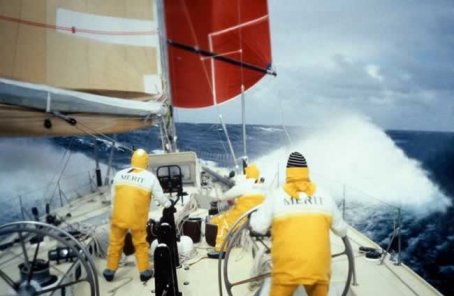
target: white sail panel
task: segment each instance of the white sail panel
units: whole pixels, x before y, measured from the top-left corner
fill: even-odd
[[[156,27],[150,28],[157,22],[155,4],[153,0],[131,0],[127,2],[123,1],[84,0],[76,1],[66,1],[62,0],[52,1],[39,0],[31,1],[20,1],[0,0],[0,57],[0,77],[69,89],[123,92],[145,93],[146,89],[144,77],[148,75],[160,75],[159,47],[157,41],[143,42],[147,37],[151,40],[157,40]],[[114,42],[104,42],[107,33]],[[62,16],[72,16],[66,21],[62,21]],[[139,42],[123,42],[127,40],[143,40]],[[120,25],[113,21],[118,21]]]

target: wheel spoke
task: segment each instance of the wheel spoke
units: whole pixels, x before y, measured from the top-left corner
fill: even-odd
[[[57,286],[59,286],[67,276],[75,267],[80,262],[76,260],[76,262],[75,260],[63,275],[57,284]],[[52,296],[55,292],[54,290],[49,296]],[[83,280],[85,280],[84,278]]]
[[[251,282],[256,280],[260,280],[268,277],[271,276],[271,273],[267,273],[263,274],[247,279],[232,283],[231,282],[231,287],[232,287],[243,284]]]
[[[0,235],[7,235],[11,234],[15,235],[14,243],[20,243],[16,245],[22,253],[15,252],[18,259],[26,261],[20,265],[24,274],[22,277],[23,283],[17,283],[7,275],[4,271],[0,270],[0,278],[7,283],[3,285],[4,289],[0,292],[0,296],[5,296],[9,293],[16,294],[22,290],[22,284],[25,290],[30,285],[37,272],[36,266],[40,261],[39,256],[42,252],[41,245],[41,239],[48,238],[69,249],[74,255],[68,268],[65,268],[65,272],[59,271],[59,277],[53,285],[39,291],[33,292],[33,296],[42,295],[59,294],[59,292],[55,293],[55,291],[64,291],[65,288],[70,287],[74,290],[74,286],[84,282],[88,284],[89,292],[86,296],[99,296],[99,287],[98,280],[96,276],[96,268],[91,255],[83,244],[76,239],[69,233],[63,229],[47,224],[39,222],[25,221],[21,222],[14,222],[0,225]],[[39,239],[34,249],[26,244],[30,241],[30,237],[35,237]],[[49,269],[56,266],[50,264]],[[10,292],[7,289],[15,290]],[[27,272],[24,268],[28,268]]]
[[[33,260],[31,266],[29,266],[29,267],[27,282],[29,285],[31,280],[32,279],[33,273],[33,268],[36,262],[37,256],[39,251],[40,243],[41,242],[37,242],[37,246],[36,246],[34,255]]]
[[[333,254],[331,257],[333,258],[344,255],[347,255],[347,252],[346,251],[342,251],[344,252]]]
[[[63,284],[50,288],[41,290],[36,292],[34,295],[39,295],[47,293],[71,286],[86,281],[85,279],[81,279],[83,280],[78,280],[71,282]]]
[[[0,271],[0,276],[8,285],[9,286],[16,291],[17,289],[17,284],[5,273],[1,270]]]
[[[29,260],[27,252],[24,241],[25,240],[22,234],[22,231],[19,231],[19,234],[20,242],[22,250],[25,260],[25,264],[29,270],[31,269]]]
[[[269,251],[270,253],[270,248],[264,243],[262,239],[259,238],[258,241],[264,246],[268,253]]]

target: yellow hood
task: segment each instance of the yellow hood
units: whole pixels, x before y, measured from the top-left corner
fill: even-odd
[[[135,168],[147,169],[148,168],[149,156],[147,152],[145,150],[141,149],[138,149],[134,151],[134,152],[131,159],[131,166]]]
[[[316,184],[311,182],[309,178],[309,171],[307,167],[291,167],[286,169],[286,182],[283,187],[284,191],[294,198],[299,200],[299,193],[302,192],[306,193],[309,197],[313,195],[316,189]]]
[[[257,180],[259,179],[260,174],[259,170],[257,166],[253,164],[246,166],[245,171],[246,179],[250,179],[251,178]]]

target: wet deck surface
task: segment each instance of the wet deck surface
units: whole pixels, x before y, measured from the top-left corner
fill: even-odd
[[[367,261],[358,250],[359,246],[379,247],[356,230],[350,229],[348,234],[351,242],[356,260],[357,281],[358,285],[352,286],[349,295],[441,295],[405,265],[396,266],[386,258],[383,265],[379,265],[377,261]],[[218,261],[207,258],[206,254],[211,249],[202,238],[201,243],[196,244],[190,259],[184,261],[182,267],[177,270],[180,291],[186,296],[219,295],[218,274]],[[62,208],[57,211],[59,216],[66,217],[65,223],[88,227],[95,233],[100,245],[106,246],[108,242],[110,206],[106,201],[109,195],[92,194]],[[145,283],[140,282],[139,274],[135,266],[135,256],[128,256],[123,260],[122,265],[117,272],[114,281],[108,282],[101,276],[107,262],[104,258],[94,257],[98,275],[101,295],[116,295],[121,296],[144,295],[154,295],[154,278]],[[231,282],[242,280],[251,277],[253,262],[252,253],[236,247],[232,252],[229,264],[229,275]],[[18,265],[24,261],[21,246],[17,245],[4,251],[0,251],[0,266],[2,271],[9,275],[14,281],[19,279]],[[330,291],[329,295],[341,295],[346,278],[347,270],[347,256],[341,256],[333,259],[332,268],[333,272]],[[56,242],[44,241],[40,247],[38,257],[47,260],[47,252],[56,247]],[[235,295],[253,295],[258,291],[250,290],[246,283],[233,289]],[[51,273],[60,276],[68,269],[71,263],[62,263],[58,265],[52,264]],[[332,253],[338,253],[344,249],[342,241],[333,235],[332,240]],[[83,284],[78,286],[74,292],[78,295],[88,295],[88,284]],[[162,209],[153,207],[149,216],[158,219],[161,215]],[[192,214],[192,216],[204,217],[208,213],[203,208]],[[0,281],[0,290],[8,295],[9,290],[4,281]],[[27,254],[32,259],[35,248],[27,243]],[[68,212],[72,217],[67,217]],[[304,295],[303,291],[298,295]]]

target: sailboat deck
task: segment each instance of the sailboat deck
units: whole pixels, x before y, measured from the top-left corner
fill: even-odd
[[[351,228],[348,233],[353,250],[356,262],[357,285],[352,285],[348,295],[442,295],[405,265],[396,266],[387,259],[380,265],[375,261],[367,261],[358,250],[359,246],[379,247],[356,230]],[[196,244],[191,258],[183,261],[182,267],[177,270],[180,291],[185,295],[219,295],[218,274],[218,260],[208,259],[206,255],[210,248],[202,237],[201,243]],[[150,295],[154,288],[154,279],[144,283],[140,282],[139,274],[136,268],[134,256],[125,257],[112,283],[105,281],[101,274],[106,264],[105,258],[93,256],[97,270],[101,295]],[[56,211],[61,216],[71,213],[64,223],[74,223],[89,224],[96,228],[97,232],[108,236],[110,207],[105,201],[108,196],[106,193],[95,193],[82,198]],[[236,248],[232,252],[229,262],[229,274],[231,282],[250,278],[253,264],[252,255],[240,248]],[[329,295],[341,295],[347,274],[347,256],[340,256],[333,259],[332,268],[333,272],[330,291]],[[8,274],[14,275],[18,273],[17,267],[23,260],[20,246],[14,246],[8,250],[0,253],[0,261],[1,269]],[[233,288],[234,295],[261,295],[266,295],[265,288],[258,294],[257,289],[249,290],[247,283]],[[38,257],[47,259],[47,252],[56,247],[56,242],[42,244]],[[342,251],[344,247],[342,241],[333,235],[332,240],[332,252],[337,253]],[[64,263],[51,268],[51,273],[58,275],[62,273],[69,267],[71,263]],[[76,295],[88,293],[88,285],[84,284],[77,288]],[[161,209],[153,207],[149,215],[155,219],[160,216]],[[200,217],[207,215],[206,209],[200,209],[191,214]],[[32,258],[35,246],[27,247],[28,256]],[[296,295],[305,295],[301,288]],[[265,282],[265,287],[269,286],[269,278]]]
[[[355,261],[358,285],[353,285],[351,289],[353,295],[413,295],[443,295],[404,264],[396,265],[389,260],[389,255],[380,266],[379,261],[367,261],[362,253],[361,255],[358,250],[360,246],[379,248],[378,245],[353,228],[350,228],[348,234],[355,256]]]

